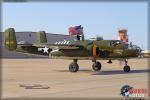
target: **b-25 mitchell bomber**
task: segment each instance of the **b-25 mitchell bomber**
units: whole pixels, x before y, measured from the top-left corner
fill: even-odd
[[[37,43],[31,44],[32,43],[22,42],[17,42],[15,34],[15,30],[12,28],[8,28],[10,29],[5,30],[4,34],[5,36],[5,48],[9,50],[15,50],[15,51],[28,53],[35,54],[47,53],[48,54],[50,59],[66,59],[73,60],[73,61],[69,66],[69,71],[72,72],[76,72],[79,70],[79,66],[77,62],[79,60],[92,60],[93,64],[92,67],[94,71],[100,71],[102,66],[100,62],[96,60],[108,60],[107,64],[108,63],[112,63],[111,59],[112,60],[124,60],[125,64],[123,68],[124,73],[125,72],[129,72],[130,71],[130,67],[127,63],[127,59],[133,58],[137,58],[140,54],[141,50],[140,47],[134,45],[132,46],[123,42],[119,40],[105,40],[101,39],[91,40],[80,40],[64,41],[64,43],[60,43],[58,42],[54,44],[49,44],[47,43],[46,34],[43,32],[41,32],[37,33]]]

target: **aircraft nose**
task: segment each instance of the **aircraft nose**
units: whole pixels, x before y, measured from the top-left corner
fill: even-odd
[[[139,48],[138,49],[137,47],[135,51],[137,56],[140,56],[141,55],[141,51],[143,51]]]

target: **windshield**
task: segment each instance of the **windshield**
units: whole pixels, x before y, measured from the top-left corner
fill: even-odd
[[[141,48],[140,47],[136,45],[132,45],[132,43],[129,44],[125,43],[124,47],[125,45],[125,49],[130,49],[141,50]]]

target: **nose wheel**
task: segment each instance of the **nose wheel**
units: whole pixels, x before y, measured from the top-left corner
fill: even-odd
[[[92,64],[92,69],[95,71],[100,71],[102,66],[101,67],[101,63],[97,61],[94,61],[93,66]]]
[[[126,67],[125,65],[123,69],[124,71],[125,72],[129,72],[130,70],[130,66],[126,65]]]
[[[72,72],[77,72],[79,69],[79,65],[77,63],[77,59],[72,60],[74,61],[69,65],[69,71]]]
[[[130,72],[130,66],[127,65],[128,61],[127,63],[127,60],[125,60],[125,64],[124,69],[123,67],[124,72]]]

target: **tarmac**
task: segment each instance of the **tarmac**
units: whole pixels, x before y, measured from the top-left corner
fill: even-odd
[[[88,60],[84,60],[78,61],[78,63],[80,67],[78,72],[74,73],[68,71],[68,65],[73,61],[69,60],[49,59],[45,59],[39,58],[41,59],[1,59],[2,71],[2,98],[118,98],[122,99],[124,98],[121,94],[120,96],[121,91],[121,87],[125,85],[129,85],[136,89],[145,89],[148,91],[144,95],[145,98],[148,98],[149,89],[148,87],[149,83],[148,76],[150,72],[148,61],[148,58],[138,59],[132,59],[128,60],[128,65],[130,65],[131,69],[132,70],[128,73],[123,72],[123,64],[116,60],[114,60],[112,64],[108,64],[106,60],[101,60],[102,68],[100,72],[94,72],[92,69],[92,61]]]

